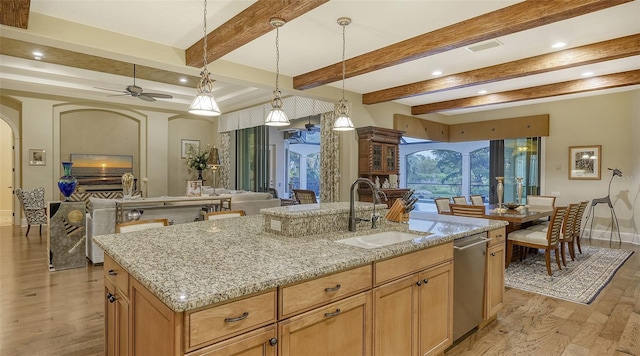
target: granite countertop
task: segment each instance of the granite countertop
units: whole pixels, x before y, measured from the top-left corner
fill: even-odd
[[[384,221],[378,229],[373,230],[364,226],[356,232],[346,232],[340,232],[293,238],[274,235],[263,231],[263,216],[259,215],[182,224],[128,233],[97,236],[93,240],[135,278],[174,311],[180,312],[220,302],[245,295],[316,277],[329,273],[362,265],[378,260],[451,241],[455,239],[507,225],[504,221],[458,217],[434,214],[413,212],[408,225]],[[373,249],[365,249],[334,242],[339,239],[370,234],[390,230],[416,233],[416,239]]]

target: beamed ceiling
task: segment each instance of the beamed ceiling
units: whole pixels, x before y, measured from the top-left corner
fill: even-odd
[[[342,29],[336,22],[337,18],[348,15],[353,21],[346,29],[346,90],[360,95],[363,104],[370,105],[393,101],[410,107],[413,116],[437,113],[451,115],[473,111],[624,90],[640,88],[640,0],[463,1],[459,0],[426,1],[266,0],[250,1],[209,1],[207,8],[207,61],[216,83],[216,97],[224,113],[269,101],[275,78],[275,34],[268,19],[278,16],[288,21],[280,30],[280,58],[281,88],[285,94],[317,96],[312,89],[323,86],[342,88]],[[1,5],[0,82],[2,91],[67,96],[180,111],[186,111],[203,63],[203,2],[187,0],[150,1],[144,0],[82,2],[71,0],[2,0]],[[120,90],[132,83],[132,63],[136,63],[136,84],[148,91],[172,94],[174,99],[147,103],[128,97],[114,97],[103,88]],[[149,46],[124,46],[118,51],[100,47],[101,34],[143,41]],[[81,25],[96,41],[91,45],[83,45],[81,35],[64,29]],[[160,48],[178,57],[178,61],[163,61],[146,54]],[[237,74],[238,68],[257,70],[255,80]],[[39,62],[33,59],[33,51],[43,52]],[[565,48],[551,48],[556,42],[566,42]],[[54,29],[42,29],[48,23],[60,24]]]

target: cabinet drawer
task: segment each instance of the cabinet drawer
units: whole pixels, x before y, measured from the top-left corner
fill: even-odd
[[[129,291],[129,276],[127,271],[125,270],[108,255],[105,253],[103,267],[105,279],[114,284],[117,289],[119,289],[122,294],[128,297]]]
[[[307,310],[364,290],[372,288],[372,266],[369,264],[364,266],[318,278],[293,285],[280,288],[280,319],[286,318],[297,313]]]
[[[270,323],[274,323],[276,319],[276,292],[273,290],[268,292],[209,308],[186,313],[185,318],[186,347],[188,351],[220,340],[224,338],[230,337]]]
[[[453,259],[453,242],[450,242],[397,257],[377,262],[374,263],[375,281],[375,286],[392,280],[421,270],[448,260]]]
[[[489,247],[505,242],[506,231],[504,227],[497,229],[488,231],[488,238],[491,240],[487,243]]]

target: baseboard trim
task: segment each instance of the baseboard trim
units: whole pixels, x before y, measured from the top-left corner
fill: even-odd
[[[618,235],[617,231],[613,231],[612,235],[610,230],[598,230],[594,229],[592,233],[589,229],[585,229],[582,235],[582,239],[589,239],[590,233],[592,239],[606,241],[618,242]],[[620,232],[620,240],[623,242],[632,244],[636,245],[640,245],[640,235],[626,232]]]

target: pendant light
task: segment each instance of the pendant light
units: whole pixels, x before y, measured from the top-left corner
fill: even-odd
[[[286,126],[290,124],[288,117],[282,108],[282,104],[281,93],[278,87],[279,81],[279,28],[283,26],[286,22],[281,18],[274,18],[270,19],[270,25],[276,28],[276,81],[275,90],[273,91],[274,97],[271,102],[272,107],[265,120],[265,125],[270,126]]]
[[[204,32],[204,41],[203,48],[204,66],[201,73],[201,78],[197,86],[198,93],[194,99],[188,111],[190,113],[202,116],[218,116],[222,114],[214,98],[213,91],[213,82],[209,76],[210,74],[207,68],[207,29],[206,25],[207,9],[207,0],[204,0],[204,24],[203,28]]]
[[[342,28],[343,45],[342,50],[342,98],[339,102],[338,106],[335,112],[336,116],[333,129],[335,131],[349,131],[354,130],[354,126],[351,120],[348,115],[349,111],[348,104],[344,94],[345,89],[344,88],[346,68],[345,59],[345,49],[346,45],[345,36],[345,27],[351,23],[351,18],[347,17],[340,17],[337,22]]]

